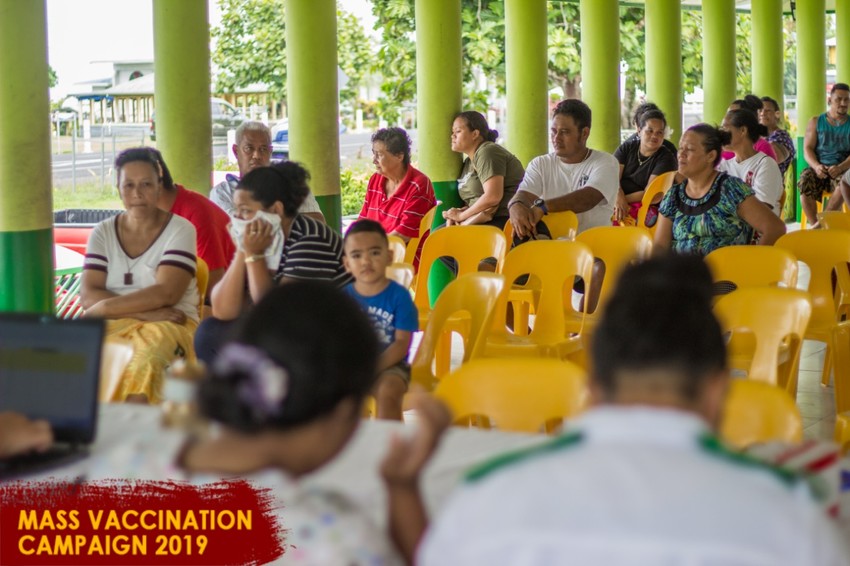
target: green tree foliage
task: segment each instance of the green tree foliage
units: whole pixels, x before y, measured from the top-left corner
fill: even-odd
[[[52,88],[56,86],[58,81],[58,77],[56,71],[50,66],[48,66],[48,75],[49,87]]]
[[[212,53],[212,61],[217,66],[216,89],[221,92],[228,92],[260,82],[269,86],[269,91],[278,101],[286,98],[286,49],[284,15],[284,0],[218,0],[222,16],[221,25],[212,29],[211,34],[215,41],[215,47]],[[343,100],[354,101],[358,88],[373,65],[372,45],[358,18],[338,8],[338,42],[341,47],[338,51],[339,65],[349,78],[348,85],[341,93]]]
[[[218,0],[221,11],[221,25],[212,29],[211,34],[215,42],[212,59],[218,70],[216,77],[216,91],[229,92],[260,82],[267,84],[271,95],[278,100],[286,99],[286,63],[284,23],[284,0]]]

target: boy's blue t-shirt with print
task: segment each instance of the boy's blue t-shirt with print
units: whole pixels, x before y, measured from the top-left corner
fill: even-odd
[[[356,291],[353,283],[346,285],[343,289],[360,304],[372,321],[378,335],[382,351],[395,341],[395,330],[414,332],[418,331],[418,311],[408,291],[401,285],[391,280],[386,288],[379,294],[372,296],[363,296]]]

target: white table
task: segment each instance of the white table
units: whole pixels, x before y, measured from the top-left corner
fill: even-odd
[[[343,452],[330,464],[303,479],[303,481],[341,492],[358,502],[378,524],[384,524],[386,507],[385,493],[377,470],[393,433],[409,434],[415,425],[384,421],[363,421],[357,432]],[[111,474],[104,466],[110,452],[124,450],[137,445],[152,447],[163,446],[163,450],[179,437],[160,427],[160,408],[142,405],[105,403],[100,405],[97,437],[91,448],[91,456],[72,465],[27,479],[47,479],[104,478],[123,479]],[[470,429],[452,428],[446,433],[438,450],[425,472],[422,483],[427,506],[432,513],[438,510],[466,471],[472,466],[502,453],[546,442],[547,436]],[[166,476],[146,479],[171,479]]]

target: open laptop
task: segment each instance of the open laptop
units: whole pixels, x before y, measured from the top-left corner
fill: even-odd
[[[89,444],[94,440],[96,430],[100,364],[105,324],[102,320],[66,320],[44,315],[9,313],[0,313],[0,411],[14,411],[33,419],[45,419],[50,423],[55,439],[54,445],[48,452],[28,454],[0,461],[0,478],[14,477],[64,465],[85,456]]]

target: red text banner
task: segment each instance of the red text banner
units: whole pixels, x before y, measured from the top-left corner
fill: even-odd
[[[88,483],[36,482],[16,482],[0,485],[0,564],[7,565],[185,565],[260,565],[273,561],[284,552],[282,534],[275,517],[273,496],[268,489],[257,489],[244,480],[224,481],[212,484],[192,485],[176,482],[116,481]]]

